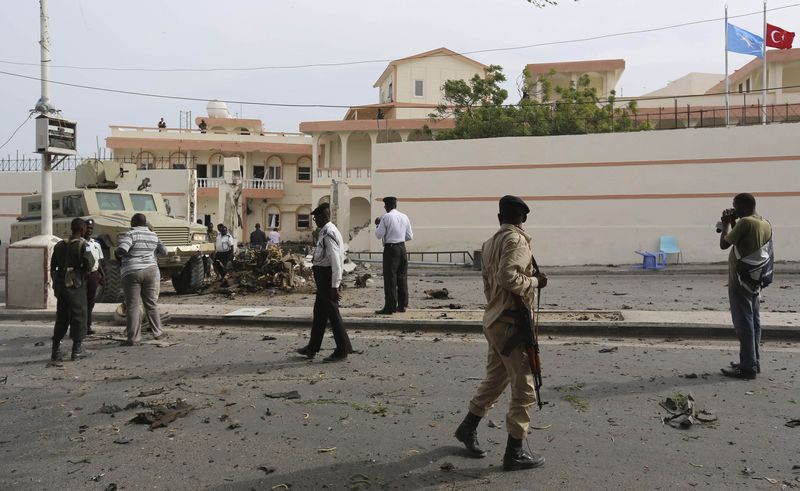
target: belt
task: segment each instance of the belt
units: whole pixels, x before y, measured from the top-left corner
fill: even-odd
[[[384,247],[397,246],[404,246],[405,242],[400,242],[398,243],[388,243],[384,244]]]

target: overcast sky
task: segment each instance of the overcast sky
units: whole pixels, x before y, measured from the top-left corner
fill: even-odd
[[[231,68],[393,59],[444,46],[459,52],[575,39],[721,17],[727,1],[730,16],[762,10],[761,0],[562,0],[559,5],[536,9],[524,0],[341,0],[337,2],[314,0],[162,0],[158,1],[50,0],[49,5],[53,65],[124,68]],[[377,90],[371,86],[386,66],[385,62],[336,67],[249,71],[223,71],[202,73],[51,69],[51,80],[124,90],[199,98],[285,103],[351,105],[377,102]],[[624,57],[628,65],[618,88],[626,97],[650,92],[691,71],[724,73],[724,25],[722,21],[649,33],[560,45],[469,55],[482,63],[502,65],[508,77],[512,101],[518,99],[514,82],[527,63]],[[109,124],[154,126],[160,117],[177,128],[180,110],[191,110],[195,116],[205,114],[205,103],[124,95],[53,85],[50,97],[65,118],[78,121],[79,149],[83,155],[90,156],[109,134]],[[38,77],[39,46],[38,0],[5,0],[0,3],[0,70]],[[27,116],[40,94],[40,82],[0,75],[0,146]],[[263,120],[267,131],[297,131],[301,121],[342,119],[344,108],[282,108],[230,105],[231,112]],[[0,153],[33,155],[34,126],[30,120]],[[768,13],[768,21],[793,31],[800,31],[800,5]],[[760,14],[730,21],[761,35]],[[746,55],[730,54],[731,71],[752,59]],[[768,8],[795,5],[795,0],[772,0]],[[32,63],[36,66],[14,65],[6,62]]]

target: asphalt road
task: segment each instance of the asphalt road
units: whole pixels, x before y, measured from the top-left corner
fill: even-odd
[[[491,454],[485,459],[469,459],[451,435],[465,413],[466,404],[483,373],[486,341],[479,335],[425,335],[413,333],[350,332],[355,347],[365,351],[343,363],[328,365],[291,356],[292,349],[305,343],[306,332],[297,329],[169,328],[169,339],[162,343],[124,349],[111,339],[98,338],[87,342],[95,357],[78,363],[65,362],[62,368],[45,368],[51,325],[12,323],[0,325],[0,489],[118,489],[632,489],[775,489],[776,483],[800,487],[799,429],[784,425],[800,416],[800,345],[784,343],[763,346],[762,375],[755,381],[724,380],[718,369],[736,357],[733,342],[680,343],[560,338],[542,340],[546,408],[534,412],[529,445],[548,459],[544,468],[506,474],[499,469],[506,436],[504,421],[506,395],[480,427],[480,437]],[[131,402],[185,399],[195,410],[158,430],[128,422],[140,408],[110,414],[97,413],[104,403],[124,407]],[[718,423],[681,430],[662,424],[660,401],[678,392],[693,395],[698,408],[713,411]],[[300,399],[269,398],[265,396],[296,390]],[[164,388],[162,392],[148,397],[140,393]],[[100,327],[101,334],[113,334],[112,328]],[[613,346],[617,351],[598,353]]]
[[[729,310],[727,294],[727,273],[723,264],[700,271],[675,268],[669,271],[632,271],[627,267],[611,268],[607,271],[598,271],[587,268],[553,268],[547,288],[542,290],[542,307],[551,310],[625,310],[676,311]],[[482,308],[485,304],[482,280],[479,273],[459,268],[410,268],[409,273],[409,303],[412,308],[434,308],[454,303],[467,308]],[[222,305],[256,305],[307,306],[314,302],[310,293],[281,294],[274,295],[268,292],[252,293],[241,292],[232,298],[225,294],[177,295],[166,282],[162,287],[161,298],[164,303],[212,303]],[[800,275],[794,266],[789,272],[779,272],[772,286],[763,290],[762,309],[766,311],[783,312],[797,312],[800,287]],[[367,288],[355,289],[352,285],[354,275],[345,276],[345,287],[342,305],[346,307],[368,307],[378,309],[383,306],[383,283],[379,268],[372,267],[370,272],[375,275],[375,284]],[[429,299],[424,290],[437,289],[448,288],[450,298],[445,300]]]

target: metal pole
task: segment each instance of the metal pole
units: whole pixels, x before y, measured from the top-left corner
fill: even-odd
[[[49,64],[50,60],[47,6],[47,0],[40,0],[40,42],[41,64],[41,96],[36,108],[42,115],[53,111],[49,101]],[[52,171],[50,154],[46,152],[41,154],[41,235],[53,235],[52,220]]]
[[[767,55],[766,51],[767,29],[766,21],[767,1],[764,0],[763,5],[763,27],[762,50],[762,99],[761,124],[766,126],[767,120],[767,100],[766,102],[767,94]]]
[[[726,4],[725,6],[725,125],[728,126],[730,122],[729,95],[730,89],[730,85],[728,71],[728,9]]]

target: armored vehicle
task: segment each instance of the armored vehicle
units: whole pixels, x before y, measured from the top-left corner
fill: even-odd
[[[119,302],[123,300],[119,263],[113,256],[113,252],[117,247],[119,234],[130,230],[130,220],[133,214],[142,213],[147,216],[148,224],[166,247],[168,255],[157,259],[163,277],[170,277],[177,293],[193,293],[202,286],[205,273],[203,255],[213,255],[215,245],[210,241],[206,227],[169,216],[167,205],[160,194],[146,191],[146,181],[135,191],[118,190],[117,183],[121,181],[136,181],[136,165],[110,161],[86,160],[76,168],[76,190],[53,193],[53,233],[60,237],[68,237],[70,233],[70,221],[76,217],[95,220],[94,231],[96,240],[101,243],[105,258],[102,263],[106,276],[106,286],[98,290],[98,302]],[[11,228],[11,242],[39,235],[41,228],[41,200],[39,194],[21,197],[21,214]]]

